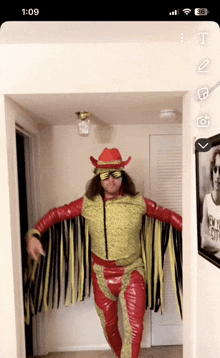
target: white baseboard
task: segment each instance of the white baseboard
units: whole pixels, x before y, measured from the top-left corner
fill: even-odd
[[[57,347],[52,351],[51,349],[50,352],[67,352],[82,351],[103,350],[110,350],[110,348],[108,344],[105,344],[101,345],[93,345],[75,346]]]
[[[103,350],[110,350],[110,348],[108,344],[104,344],[100,345],[91,345],[75,346],[57,347],[52,350],[49,351],[52,352],[66,352],[83,351],[93,351],[98,350],[96,351]],[[148,344],[144,343],[142,345],[141,343],[141,348],[150,348]]]

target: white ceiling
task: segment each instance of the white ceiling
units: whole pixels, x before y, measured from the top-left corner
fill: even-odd
[[[35,94],[9,95],[9,97],[30,112],[37,119],[39,123],[50,125],[63,125],[76,124],[76,120],[77,116],[74,112],[81,111],[87,111],[91,113],[90,118],[93,124],[97,125],[138,124],[150,124],[154,123],[161,124],[165,122],[159,118],[159,110],[166,109],[177,109],[177,120],[167,119],[166,123],[176,123],[181,122],[182,102],[182,98],[185,92],[136,92],[128,93],[92,93],[58,94]]]
[[[133,93],[95,93],[51,94],[29,94],[9,95],[9,97],[27,110],[31,112],[33,116],[37,118],[40,123],[53,125],[64,124],[75,124],[76,117],[75,112],[80,111],[87,111],[91,113],[91,117],[92,123],[97,125],[130,124],[164,123],[159,117],[158,112],[162,109],[176,109],[178,112],[177,122],[181,122],[182,102],[182,98],[185,92],[137,92]],[[180,35],[183,31],[189,40],[198,26],[198,22],[146,22],[112,21],[106,22],[102,21],[96,22],[78,22],[74,21],[66,22],[25,22],[6,22],[1,26],[0,39],[0,43],[8,44],[43,43],[67,43],[126,42],[167,41],[180,41]],[[174,123],[172,120],[165,123]]]

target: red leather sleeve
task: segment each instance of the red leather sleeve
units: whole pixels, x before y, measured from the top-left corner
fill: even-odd
[[[171,225],[179,231],[182,231],[182,217],[176,213],[170,210],[159,206],[153,201],[146,198],[143,198],[146,204],[146,214],[147,216],[155,218],[163,222],[169,223]]]
[[[71,219],[80,215],[81,215],[82,211],[83,203],[83,197],[79,199],[70,203],[70,204],[55,208],[51,210],[42,218],[40,220],[35,227],[35,229],[39,231],[41,235],[42,234],[46,231],[52,226],[57,223],[66,220]]]

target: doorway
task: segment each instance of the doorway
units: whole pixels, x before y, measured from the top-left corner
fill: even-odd
[[[29,138],[22,133],[16,130],[16,143],[17,161],[18,183],[19,201],[20,223],[20,237],[21,243],[22,265],[22,271],[23,293],[24,291],[24,272],[28,257],[26,249],[26,244],[24,238],[26,233],[28,229],[28,214],[27,193],[26,170],[26,165],[25,146]],[[25,335],[26,353],[26,357],[30,357],[33,356],[33,347],[32,328],[33,330],[32,321],[32,317],[30,317],[30,325],[25,325]]]

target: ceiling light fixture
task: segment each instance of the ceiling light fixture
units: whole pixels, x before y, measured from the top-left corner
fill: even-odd
[[[87,118],[91,115],[89,114],[91,113],[83,111],[81,112],[76,112],[77,116],[78,116],[77,123],[78,132],[80,136],[88,136],[90,131],[91,124],[89,119]]]
[[[170,119],[175,120],[177,117],[177,111],[174,109],[163,109],[165,110],[160,110],[159,113],[159,115],[161,119]]]

